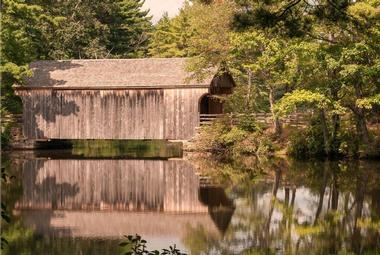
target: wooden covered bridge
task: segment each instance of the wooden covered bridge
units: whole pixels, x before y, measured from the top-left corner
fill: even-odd
[[[212,97],[213,94],[230,94],[235,83],[228,73],[218,76],[212,75],[200,81],[193,78],[191,73],[186,72],[186,58],[149,58],[147,59],[111,59],[89,60],[41,61],[34,62],[30,65],[33,75],[27,79],[24,86],[15,86],[16,93],[21,97],[23,104],[23,132],[25,137],[32,140],[57,139],[152,139],[187,140],[193,137],[199,124],[200,114],[219,114],[223,112],[223,104]]]

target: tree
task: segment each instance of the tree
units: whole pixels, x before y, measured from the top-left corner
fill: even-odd
[[[148,11],[141,11],[143,1],[123,0],[109,0],[94,2],[89,0],[77,1],[72,0],[64,1],[53,0],[47,1],[35,0],[44,7],[44,12],[52,16],[64,16],[64,22],[61,22],[58,27],[45,26],[41,28],[46,39],[44,45],[45,51],[42,57],[50,59],[107,58],[111,57],[116,58],[141,57],[146,55],[149,37],[148,35],[151,27],[150,16],[148,16]]]
[[[38,59],[69,59],[92,58],[105,58],[109,52],[107,51],[106,44],[110,35],[110,31],[108,25],[104,23],[98,18],[98,14],[104,13],[106,7],[101,2],[97,3],[88,0],[80,1],[69,0],[65,1],[50,0],[50,1],[38,1],[34,1],[41,5],[44,13],[50,16],[55,17],[60,16],[63,20],[56,26],[41,26],[40,29],[44,37],[44,41],[40,43],[43,48],[39,54]]]
[[[12,85],[16,83],[22,83],[22,78],[30,74],[27,65],[38,57],[40,52],[43,39],[42,32],[40,28],[47,25],[53,26],[58,24],[60,17],[53,18],[45,14],[41,6],[35,4],[31,4],[18,0],[6,0],[2,2],[1,13],[2,17],[1,36],[2,41],[1,46],[1,114],[2,118],[7,114],[21,111],[21,106],[20,102],[14,94]],[[6,127],[2,126],[2,136]],[[7,123],[2,122],[3,126]]]
[[[45,1],[39,0],[24,1],[20,0],[4,0],[1,9],[2,19],[1,36],[2,40],[1,49],[1,112],[2,118],[10,113],[21,112],[21,101],[15,96],[12,88],[12,84],[22,84],[25,77],[32,74],[28,68],[28,64],[35,60],[56,59],[101,58],[139,57],[146,56],[151,25],[150,18],[147,11],[141,11],[143,1],[127,0],[108,0],[95,2],[90,0],[75,1],[71,0],[64,1],[54,0]],[[2,121],[2,136],[4,141],[5,135],[9,130],[10,124]]]
[[[264,32],[260,32],[252,31],[253,32],[236,33],[232,39],[233,48],[232,53],[237,62],[240,63],[241,68],[246,69],[249,74],[251,75],[250,80],[261,93],[265,93],[268,96],[269,108],[272,114],[275,133],[278,135],[281,133],[281,124],[279,119],[274,110],[277,95],[280,89],[289,84],[289,81],[285,75],[286,69],[286,64],[287,48],[285,42],[276,38],[270,38],[266,37]]]
[[[206,76],[211,74],[215,74],[215,69],[221,72],[228,72],[230,57],[229,53],[231,45],[229,40],[235,7],[234,3],[230,1],[217,1],[210,4],[204,4],[196,2],[189,8],[190,22],[194,33],[189,42],[190,51],[194,56],[189,63],[188,70],[193,72],[194,77],[201,80]]]
[[[149,48],[149,55],[155,57],[172,57],[176,56],[176,51],[177,51],[176,47],[175,36],[172,30],[172,22],[169,17],[167,13],[164,13],[163,17],[158,21],[154,28],[151,38],[151,42]]]
[[[149,39],[149,33],[151,30],[151,18],[148,14],[148,10],[143,11],[142,8],[144,1],[142,0],[120,0],[116,1],[111,1],[111,11],[105,19],[105,23],[109,25],[110,33],[110,38],[107,44],[107,48],[110,53],[116,57],[120,58],[124,57],[142,57],[147,55]]]
[[[188,57],[192,56],[191,49],[189,43],[193,35],[193,30],[192,25],[190,22],[190,18],[189,10],[191,7],[188,2],[185,2],[178,15],[171,20],[166,13],[164,15],[158,22],[155,27],[152,37],[149,52],[150,55],[154,57]]]

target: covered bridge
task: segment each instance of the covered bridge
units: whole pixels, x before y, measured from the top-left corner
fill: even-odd
[[[212,97],[211,94],[226,94],[231,93],[234,83],[232,77],[226,73],[220,76],[213,75],[201,81],[195,80],[186,70],[186,58],[149,58],[147,59],[111,59],[89,60],[41,61],[33,62],[30,67],[33,72],[33,76],[27,79],[25,86],[15,86],[16,93],[21,97],[23,104],[23,132],[26,138],[39,140],[48,139],[155,139],[186,140],[193,137],[199,124],[199,114],[216,114],[224,112],[222,103]]]

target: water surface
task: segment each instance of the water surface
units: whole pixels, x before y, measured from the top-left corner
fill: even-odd
[[[3,228],[10,245],[4,250],[4,254],[123,254],[118,244],[124,235],[137,233],[147,240],[149,249],[162,249],[174,244],[184,252],[191,254],[380,254],[380,162],[357,161],[347,162],[298,162],[281,159],[261,163],[254,159],[244,163],[231,162],[224,164],[207,159],[136,159],[92,158],[88,159],[49,157],[45,155],[12,156],[6,169],[17,178],[3,186],[3,199],[12,209],[12,222]]]

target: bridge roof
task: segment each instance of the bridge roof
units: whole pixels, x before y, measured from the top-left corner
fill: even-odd
[[[99,88],[148,87],[185,86],[191,85],[196,86],[210,86],[213,76],[210,76],[201,81],[191,78],[191,74],[185,70],[187,58],[143,58],[141,59],[102,59],[70,60],[48,61],[37,61],[30,64],[30,67],[33,72],[33,76],[26,79],[26,86],[37,88],[49,87],[66,88]]]

